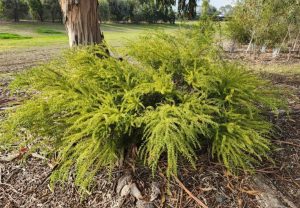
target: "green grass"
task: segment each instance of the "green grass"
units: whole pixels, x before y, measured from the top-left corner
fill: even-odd
[[[68,45],[68,39],[63,25],[57,24],[49,24],[27,23],[8,23],[6,24],[2,24],[0,28],[0,33],[9,33],[16,34],[21,36],[32,37],[30,40],[26,39],[0,39],[0,52],[2,51],[17,50],[21,50],[25,48],[38,47],[52,47],[64,45],[67,47]],[[44,33],[40,33],[40,31],[56,31],[61,33],[56,35]]]
[[[6,39],[4,40],[11,39],[17,40],[24,39],[29,39],[32,37],[17,35],[19,34],[5,33],[0,33],[0,39]]]
[[[15,34],[21,37],[32,37],[29,42],[27,39],[0,39],[0,51],[15,50],[21,50],[25,48],[36,47],[49,47],[63,46],[68,47],[68,39],[67,35],[65,31],[64,25],[60,24],[44,23],[34,23],[22,22],[20,23],[9,23],[1,25],[0,29],[0,33],[8,33]],[[186,26],[188,25],[180,24],[173,25],[167,24],[156,24],[152,25],[146,24],[125,24],[105,23],[101,25],[101,29],[104,34],[106,42],[110,45],[114,47],[121,47],[129,41],[134,40],[140,35],[154,30],[165,30],[166,32],[175,33],[176,30],[182,26]]]
[[[63,32],[62,31],[58,31],[51,29],[43,28],[39,28],[38,30],[37,28],[37,33],[44,34],[53,34],[54,35],[59,34],[63,34]]]

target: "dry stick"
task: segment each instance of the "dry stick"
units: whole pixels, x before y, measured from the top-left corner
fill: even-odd
[[[272,140],[275,142],[281,144],[286,144],[300,148],[300,144],[296,144],[291,142],[284,141],[280,141]]]
[[[2,168],[3,168],[1,164],[0,165],[0,183],[2,183]]]
[[[206,205],[199,199],[190,192],[178,178],[178,176],[177,178],[174,174],[173,176],[175,180],[178,184],[191,198],[197,202],[197,204],[204,208],[208,208],[208,206]]]
[[[255,32],[256,31],[253,31],[251,37],[251,39],[247,48],[246,53],[248,53],[250,49],[254,38]]]
[[[298,52],[299,54],[299,48],[298,51],[296,51],[296,47],[297,47],[300,34],[300,29],[299,31],[294,42],[292,52]]]
[[[287,59],[289,62],[291,55],[292,51],[291,47],[287,47],[289,48],[288,58]],[[291,38],[291,32],[289,29],[289,39],[287,43],[291,42],[292,41]]]
[[[283,40],[279,48],[279,50],[277,56],[275,58],[279,55],[280,55],[281,50],[284,45],[285,42],[289,35],[289,30],[290,32],[289,27],[288,25],[288,30],[286,35]]]
[[[234,39],[233,42],[230,48],[230,53],[233,53],[235,50],[236,41]]]
[[[298,33],[293,45],[293,51],[297,50],[296,49],[296,48],[298,41],[300,33],[300,31],[299,29],[299,33]]]

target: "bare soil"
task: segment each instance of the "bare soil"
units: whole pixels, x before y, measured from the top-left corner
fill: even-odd
[[[65,48],[65,46],[61,46],[51,47],[47,46],[49,47],[33,47],[26,49],[27,48],[16,50],[11,50],[0,52],[0,72],[1,74],[6,73],[17,72],[24,69],[29,68],[40,63],[42,63],[50,59],[55,55],[59,54],[61,50],[61,49]]]
[[[180,167],[179,178],[190,192],[197,197],[209,207],[231,208],[278,207],[300,208],[300,76],[264,73],[265,77],[271,79],[274,85],[278,85],[292,92],[288,99],[291,110],[289,115],[284,111],[277,117],[270,115],[270,119],[279,127],[277,136],[272,140],[274,144],[273,163],[266,161],[261,167],[257,167],[257,173],[253,175],[243,174],[236,176],[228,174],[222,165],[211,160],[208,153],[201,153],[197,166],[197,170],[192,170],[183,163]],[[72,208],[99,207],[104,208],[113,206],[118,198],[115,192],[116,182],[119,177],[126,169],[116,170],[110,178],[105,171],[98,173],[92,191],[86,198],[81,198],[77,188],[73,183],[71,175],[69,183],[55,186],[53,191],[49,186],[49,175],[51,171],[51,163],[48,159],[36,156],[26,159],[19,157],[10,162],[0,162],[0,207],[10,208],[17,207],[27,208],[32,207],[68,207]],[[147,200],[150,195],[152,182],[158,182],[162,195],[154,202],[154,207],[169,207],[188,208],[199,207],[174,179],[168,181],[161,173],[152,178],[151,170],[141,166],[135,169],[134,179]],[[48,49],[38,49],[30,49],[20,52],[13,52],[5,54],[0,54],[0,75],[9,75],[13,72],[22,70],[49,59],[59,52],[60,48]],[[0,76],[0,109],[9,106],[19,98],[9,96],[5,88],[12,76]],[[123,207],[135,207],[134,199],[128,198]],[[0,156],[6,156],[12,153],[2,152]],[[250,63],[256,64],[256,61],[249,59]],[[295,58],[293,62],[298,62]],[[162,166],[166,163],[162,161]]]

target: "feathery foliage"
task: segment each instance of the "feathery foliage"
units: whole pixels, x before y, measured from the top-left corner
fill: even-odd
[[[94,175],[104,167],[114,168],[118,161],[131,146],[137,146],[140,158],[155,172],[161,157],[167,157],[167,175],[176,174],[179,158],[183,157],[194,167],[197,159],[197,152],[203,143],[210,144],[212,155],[222,162],[229,170],[234,171],[238,168],[251,169],[252,165],[266,157],[270,147],[268,136],[272,126],[260,113],[267,109],[276,110],[281,104],[277,91],[271,89],[269,83],[238,65],[223,61],[212,43],[212,33],[200,26],[180,31],[175,36],[160,32],[148,34],[129,46],[127,51],[131,60],[120,61],[111,57],[100,59],[95,54],[103,53],[101,48],[94,48],[70,50],[61,58],[22,74],[13,83],[11,88],[25,90],[32,97],[21,105],[7,113],[7,118],[1,124],[1,142],[16,143],[23,145],[33,145],[37,148],[47,150],[50,157],[58,154],[58,166],[52,177],[52,182],[68,180],[70,173],[74,171],[76,184],[84,190],[89,188]],[[28,131],[32,136],[28,138]]]

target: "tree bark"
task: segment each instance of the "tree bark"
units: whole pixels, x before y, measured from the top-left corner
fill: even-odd
[[[18,14],[19,10],[19,0],[17,0],[13,3],[15,3],[14,8],[14,21],[17,22],[19,21],[19,12]]]
[[[62,9],[63,17],[64,22],[68,33],[70,47],[81,45],[89,45],[100,44],[103,38],[101,34],[98,16],[98,0],[60,0],[60,4]]]

